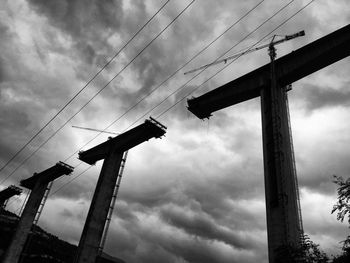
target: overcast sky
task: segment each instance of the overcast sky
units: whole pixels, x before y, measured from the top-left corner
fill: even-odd
[[[186,99],[157,119],[168,127],[166,137],[148,141],[130,151],[106,244],[105,251],[128,262],[221,262],[267,262],[267,241],[264,193],[260,102],[258,98],[214,113],[210,121],[200,121],[186,110]],[[4,165],[57,111],[85,85],[88,81],[166,1],[149,0],[109,1],[87,0],[5,0],[0,2],[0,166]],[[347,58],[294,83],[289,95],[290,110],[304,227],[305,232],[329,254],[339,253],[340,243],[348,235],[347,225],[339,223],[330,212],[336,200],[336,186],[331,182],[333,174],[349,177],[350,167],[350,89],[349,59]],[[97,133],[71,128],[72,125],[101,129],[105,128],[151,91],[260,1],[196,0],[190,8],[59,132],[0,186],[6,187],[50,167],[60,160],[64,160],[88,142]],[[183,76],[183,72],[210,62],[235,45],[229,55],[254,44],[307,3],[307,0],[295,0],[263,26],[247,37],[254,29],[290,1],[265,0],[208,49],[108,129],[114,132],[122,132],[140,118],[139,125],[148,116],[157,116],[193,90],[225,65],[213,66],[172,96],[165,98],[188,81],[193,75]],[[99,76],[13,161],[0,173],[0,180],[4,179],[28,156],[74,114],[137,54],[188,4],[191,0],[172,0]],[[48,199],[39,224],[48,231],[72,243],[78,243],[95,185],[101,166],[100,162]],[[307,36],[284,43],[276,48],[279,57],[338,29],[350,22],[350,6],[347,0],[317,0],[274,33],[280,35],[292,34],[304,29]],[[203,85],[190,96],[198,96],[269,62],[266,49],[241,57],[221,73]],[[58,179],[54,184],[52,192],[86,169],[89,165],[80,163],[76,154],[66,162],[77,167],[71,176]],[[106,140],[109,135],[105,133],[83,148],[88,149]],[[9,209],[18,212],[23,197],[10,203]],[[165,102],[144,117],[141,117],[163,100]]]

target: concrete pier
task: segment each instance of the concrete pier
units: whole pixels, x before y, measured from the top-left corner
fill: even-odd
[[[40,204],[46,189],[47,184],[41,184],[43,183],[37,182],[33,188],[23,212],[15,233],[11,243],[5,255],[4,263],[13,263],[18,262],[20,257],[26,241],[29,233],[30,233],[31,229],[35,216]]]
[[[104,161],[96,187],[81,237],[78,249],[76,262],[94,262],[98,254],[99,247],[101,240],[105,223],[112,197],[122,159],[123,153],[112,151],[106,158]]]
[[[263,140],[265,189],[269,258],[269,263],[278,263],[278,250],[283,246],[298,246],[302,241],[303,230],[300,210],[298,186],[295,168],[293,148],[289,122],[289,115],[286,86],[350,55],[350,24],[288,54],[265,65],[238,78],[206,93],[197,98],[188,100],[188,109],[200,119],[209,118],[213,112],[261,96]],[[270,52],[270,57],[276,55]]]
[[[105,224],[107,219],[109,207],[111,204],[113,192],[119,172],[124,152],[135,146],[148,140],[153,137],[160,138],[165,134],[166,127],[153,119],[144,121],[144,123],[128,131],[109,140],[86,151],[79,153],[79,159],[87,163],[92,164],[99,160],[104,159],[104,161],[97,184],[80,240],[75,261],[77,263],[95,263],[97,258]]]
[[[20,195],[22,193],[22,189],[14,185],[12,185],[8,187],[7,188],[0,191],[0,209],[4,209],[8,200],[12,197],[16,195]]]
[[[36,173],[31,177],[21,181],[21,186],[25,187],[31,190],[31,192],[22,214],[17,227],[15,233],[9,246],[5,253],[3,263],[17,263],[19,260],[28,236],[31,230],[33,223],[46,189],[49,182],[65,174],[69,174],[73,171],[73,167],[70,166],[61,162],[59,162],[54,166],[38,174]]]
[[[269,262],[279,262],[279,249],[283,246],[291,246],[295,248],[299,247],[302,243],[303,237],[303,232],[297,184],[297,178],[294,161],[291,138],[291,133],[288,122],[289,116],[286,90],[278,86],[265,89],[261,92],[262,120],[263,144],[264,170],[266,210],[267,226],[268,238]],[[275,88],[274,92],[271,90]]]

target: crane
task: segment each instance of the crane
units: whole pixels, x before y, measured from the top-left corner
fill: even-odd
[[[221,62],[227,63],[227,61],[232,59],[237,58],[246,54],[251,53],[258,50],[277,45],[289,40],[302,36],[306,35],[305,34],[304,30],[297,33],[290,35],[285,35],[282,39],[274,41],[273,41],[276,35],[274,35],[272,41],[268,44],[262,45],[254,48],[250,48],[244,51],[225,58],[223,59],[217,60],[213,62],[209,63],[198,68],[193,69],[184,73],[184,75],[186,75],[209,67],[218,64],[223,63]]]
[[[96,129],[92,128],[88,128],[84,127],[76,126],[73,125],[72,127],[74,128],[87,130],[92,131],[100,132],[102,133],[106,133],[110,134],[119,135],[119,133],[112,132],[103,130]]]
[[[127,157],[129,151],[125,151],[123,155],[122,160],[118,174],[118,178],[115,185],[111,202],[109,209],[107,218],[105,226],[103,232],[101,242],[99,246],[99,253],[101,256],[107,237],[107,235],[109,227],[112,217],[115,204],[119,190],[120,185],[124,170]],[[119,133],[97,129],[84,127],[76,126],[71,126],[74,128],[81,129],[98,132],[102,133],[106,133],[110,134],[119,135]]]

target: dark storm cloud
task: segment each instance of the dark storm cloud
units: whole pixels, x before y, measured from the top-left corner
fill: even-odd
[[[5,25],[5,21],[0,21],[0,37],[2,41],[0,43],[0,49],[5,51],[0,53],[0,124],[1,128],[0,133],[0,149],[1,147],[0,161],[1,165],[5,164],[11,156],[13,156],[16,152],[16,147],[23,143],[26,137],[26,131],[32,127],[32,121],[31,121],[28,113],[23,109],[31,103],[24,99],[29,92],[21,86],[12,83],[13,79],[19,80],[23,77],[22,72],[18,70],[20,63],[16,58],[15,53],[18,52],[16,45],[11,41],[15,41],[16,37],[14,33],[9,26]],[[2,173],[1,180],[10,173],[6,168]],[[24,175],[28,173],[22,171]],[[16,130],[16,136],[13,131]],[[17,96],[17,92],[21,95]]]
[[[261,230],[265,229],[264,220],[260,220],[256,215],[263,211],[256,211],[249,203],[243,201],[256,196],[262,198],[263,192],[263,185],[258,185],[252,188],[252,182],[239,180],[236,176],[241,176],[245,173],[238,174],[232,170],[235,176],[224,176],[222,179],[216,178],[209,182],[203,182],[201,185],[191,184],[192,186],[185,189],[184,194],[187,199],[187,203],[191,203],[195,206],[190,208],[195,213],[204,213],[215,219],[216,223],[224,225],[232,230],[247,230],[248,228],[251,230]],[[247,243],[244,237],[240,237],[242,245]],[[240,189],[245,189],[244,192]],[[179,205],[185,205],[180,203]]]
[[[312,144],[315,150],[308,150],[304,153],[301,153],[302,141],[299,142],[300,145],[295,145],[296,155],[296,161],[300,186],[311,189],[316,192],[329,195],[335,192],[335,187],[332,181],[332,174],[348,176],[348,172],[350,168],[349,161],[349,154],[346,150],[342,149],[343,142],[339,141],[339,137],[341,133],[347,133],[346,128],[343,124],[339,124],[334,123],[336,126],[326,130],[326,135],[324,129],[315,132],[314,142]],[[328,71],[328,79],[334,81],[336,87],[330,87],[328,83],[324,84],[320,83],[318,86],[307,83],[295,84],[296,88],[290,93],[291,102],[295,102],[306,117],[312,121],[313,116],[324,115],[324,120],[320,119],[320,127],[324,127],[324,124],[328,122],[327,112],[332,111],[346,111],[350,105],[349,81],[342,81],[346,75],[346,60],[325,69],[319,73],[321,77]],[[298,128],[302,132],[306,132],[306,128]],[[340,112],[339,119],[343,118]],[[344,71],[344,74],[337,73]],[[310,159],[310,154],[313,155]]]
[[[40,0],[28,0],[29,3],[37,13],[46,16],[51,24],[69,35],[75,45],[81,56],[85,58],[85,62],[92,64],[96,62],[97,54],[101,54],[100,50],[102,49],[105,44],[106,37],[111,34],[118,32],[123,18],[122,1],[116,1],[110,0],[106,1],[88,0],[90,1],[76,0],[72,1],[64,0],[54,0],[50,1]]]
[[[142,261],[147,262],[153,262],[157,261],[166,262],[177,262],[180,258],[188,262],[236,262],[232,257],[230,258],[227,254],[227,250],[223,253],[218,247],[213,240],[203,239],[200,237],[195,237],[192,235],[185,235],[179,230],[174,229],[170,230],[168,226],[158,223],[157,226],[147,224],[148,221],[140,220],[138,224],[130,224],[129,220],[121,223],[121,230],[117,230],[116,236],[120,236],[120,239],[113,238],[113,244],[121,248],[121,249],[118,255],[119,256],[128,262],[138,262]],[[154,209],[151,213],[157,213]]]
[[[65,210],[62,210],[59,214],[64,217],[71,218],[69,217],[74,217],[74,214],[70,211],[67,209],[63,209]]]
[[[23,122],[23,118],[17,119],[16,116],[17,111],[27,116],[34,115],[39,116],[36,111],[42,112],[55,106],[65,99],[66,91],[64,85],[67,80],[62,80],[61,76],[51,77],[46,75],[40,76],[40,66],[34,62],[28,62],[27,52],[20,48],[18,44],[21,40],[18,33],[11,26],[11,29],[1,30],[1,37],[4,41],[1,42],[1,48],[7,51],[0,55],[1,89],[0,98],[5,101],[1,105],[7,108],[7,113],[14,113],[13,121],[22,127],[22,131],[28,122]],[[36,42],[34,44],[36,52],[42,61],[45,62],[45,55],[40,49]],[[39,121],[35,118],[32,118],[31,123]],[[30,48],[30,43],[29,45],[25,48]],[[10,118],[10,114],[6,116]]]
[[[9,66],[11,61],[5,56],[6,55],[6,51],[5,54],[3,52],[0,54],[0,98],[1,100],[3,84],[2,86],[1,83],[7,80],[8,78],[9,70],[7,67],[8,64]],[[9,27],[5,24],[0,21],[0,37],[2,40],[0,45],[5,51],[7,41],[11,41],[11,40],[13,36],[9,29]]]
[[[215,27],[207,23],[198,22],[204,17],[209,20],[214,17],[218,16],[219,10],[212,1],[203,1],[200,6],[197,2],[177,21],[165,32],[163,37],[155,42],[135,64],[134,68],[139,72],[140,81],[143,85],[138,94],[133,94],[136,98],[146,93],[153,87],[159,84],[188,61],[208,43],[215,37],[214,34]],[[176,16],[179,12],[181,8],[168,8],[165,12],[170,19]],[[187,87],[176,94],[176,102],[178,96],[188,89]],[[171,88],[174,89],[182,86],[178,83]],[[165,85],[169,84],[170,80]]]
[[[240,200],[234,202],[238,206],[234,208],[227,203],[228,193],[236,192],[226,178],[222,180],[216,178],[211,181],[206,181],[202,183],[184,182],[182,186],[174,185],[169,189],[165,191],[157,190],[157,184],[153,182],[153,187],[151,192],[139,189],[136,193],[125,188],[122,190],[119,201],[122,205],[121,210],[117,206],[115,216],[127,222],[129,232],[132,236],[134,231],[138,231],[142,232],[142,239],[147,239],[139,243],[141,248],[144,241],[150,246],[146,251],[152,251],[157,247],[161,246],[170,253],[191,262],[230,262],[224,254],[219,258],[214,256],[218,254],[214,245],[215,242],[224,243],[236,249],[249,251],[262,245],[255,240],[253,242],[244,232],[249,226],[249,230],[256,229],[260,231],[265,228],[263,221],[254,215],[257,211],[240,208]],[[138,230],[145,222],[141,219],[137,221],[135,215],[140,213],[151,214],[160,218],[165,225],[159,224],[158,232],[161,233],[167,224],[176,228],[176,232],[183,232],[191,241],[186,241],[192,249],[185,249],[184,241],[175,237],[170,240],[164,238],[161,234],[155,235],[150,231],[145,231]],[[150,255],[137,254],[143,258],[148,258]],[[227,185],[227,190],[222,186]],[[125,208],[128,211],[125,216]],[[184,191],[180,190],[185,186]],[[128,206],[123,205],[124,201]]]
[[[6,77],[5,67],[4,63],[5,64],[2,58],[0,56],[0,83],[4,81]],[[0,36],[2,35],[0,32]],[[0,92],[0,96],[1,98],[1,94]]]
[[[78,37],[83,35],[87,32],[85,30],[93,25],[97,27],[103,28],[105,27],[114,29],[119,28],[122,17],[122,1],[116,0],[118,1],[109,0],[99,1],[91,0],[87,1],[75,0],[71,1],[59,0],[44,1],[46,0],[27,0],[31,5],[36,8],[38,12],[48,16],[56,26],[68,32],[73,36],[77,36]]]
[[[164,124],[169,127],[166,143],[160,146],[153,142],[156,147],[140,152],[139,159],[127,163],[127,168],[136,168],[126,176],[133,178],[136,172],[142,172],[140,179],[122,185],[113,218],[122,226],[116,232],[110,231],[108,246],[111,253],[130,262],[202,262],[261,262],[267,258],[266,250],[264,196],[261,138],[257,134],[256,127],[245,120],[249,108],[239,107],[234,109],[217,112],[208,124],[195,119],[187,110],[185,99],[167,116]],[[88,79],[88,72],[104,64],[122,44],[112,44],[109,38],[112,34],[123,44],[152,15],[145,1],[129,1],[131,7],[124,11],[122,1],[47,1],[29,0],[30,6],[39,15],[46,18],[50,26],[43,27],[43,36],[50,46],[44,48],[40,40],[36,41],[33,49],[45,67],[62,56],[71,56],[78,59],[75,73],[82,81]],[[244,1],[244,10],[233,1],[196,1],[195,5],[160,38],[151,45],[135,62],[128,72],[135,81],[137,87],[121,87],[122,80],[128,80],[129,76],[123,74],[108,90],[94,111],[111,103],[104,111],[113,111],[120,100],[124,107],[132,104],[160,83],[185,61],[213,39],[226,23],[230,24],[258,1]],[[6,67],[7,62],[3,58],[0,62],[0,79],[20,79],[22,84],[28,84],[27,89],[33,93],[32,97],[43,104],[36,113],[29,115],[32,101],[25,108],[23,102],[4,109],[8,116],[1,116],[1,126],[10,123],[7,133],[24,130],[20,123],[26,126],[44,119],[40,113],[57,107],[67,99],[67,93],[78,89],[63,77],[55,79],[45,78],[44,70],[37,74],[34,81],[31,72],[11,63],[11,67]],[[55,222],[58,233],[66,232],[58,226],[69,225],[73,221],[82,227],[86,214],[76,210],[76,206],[87,212],[98,173],[93,176],[81,178],[60,191],[53,199],[64,207],[59,214],[60,218],[67,219],[67,223],[49,215],[42,220]],[[175,6],[168,6],[144,34],[140,35],[123,55],[123,60],[131,58],[181,10],[179,1],[171,1]],[[229,46],[236,42],[252,29],[251,23],[258,24],[257,16],[262,19],[270,15],[272,9],[268,8],[239,24],[239,30],[235,31],[219,44]],[[301,182],[303,186],[316,189],[326,181],[315,172]],[[8,136],[2,133],[1,148],[6,152],[13,152],[11,141],[20,142],[20,136]],[[295,22],[299,25],[307,24],[307,32],[312,31],[311,27],[316,25],[317,19],[304,15]],[[164,99],[165,93],[181,85],[177,79],[170,82],[154,95]],[[186,95],[194,83],[168,100],[165,109]],[[68,232],[69,240],[78,241],[80,233],[74,224]],[[8,27],[4,26],[0,30],[1,34],[9,39],[9,46],[20,42],[10,37]],[[312,102],[314,108],[321,107],[318,102],[328,98],[325,94],[317,94]],[[61,32],[72,46],[72,50],[57,43]],[[198,95],[219,86],[213,81],[200,88]],[[331,106],[346,102],[335,95],[327,104]],[[52,153],[34,159],[46,168],[49,163],[44,161]],[[86,122],[98,114],[92,110],[83,114]],[[74,144],[69,132],[60,143]],[[140,111],[155,103],[157,99],[149,99],[142,107]],[[294,33],[296,27],[291,25],[284,33]],[[119,60],[106,73],[113,74]],[[202,61],[207,62],[212,57],[203,54]],[[12,89],[20,91],[21,85],[12,85]],[[345,156],[339,163],[345,169],[342,162],[349,158]],[[98,117],[104,120],[108,117],[103,114]],[[213,53],[221,49],[215,45]],[[10,48],[6,54],[16,53]],[[23,90],[20,94],[31,95]],[[157,8],[162,3],[156,1]],[[56,188],[66,181],[61,181]]]
[[[92,190],[95,185],[90,181],[92,180],[87,180],[83,178],[78,181],[80,182],[73,182],[69,184],[69,187],[64,187],[53,196],[50,198],[54,199],[59,198],[63,198],[72,200],[76,201],[80,199],[89,200],[91,197],[93,192]],[[56,183],[53,189],[53,193],[54,192],[60,187],[69,180],[65,179],[61,181]]]
[[[127,102],[126,108],[134,104],[146,95],[148,95],[153,89],[158,88],[158,92],[166,90],[169,83],[165,83],[161,86],[158,86],[179,67],[176,56],[172,56],[172,63],[169,63],[170,60],[168,52],[164,47],[164,43],[161,44],[157,43],[153,43],[141,56],[137,58],[131,68],[133,69],[133,75],[135,79],[141,86],[134,91],[134,87],[130,87],[117,85],[112,85],[112,91],[116,97],[123,97],[122,101]],[[134,56],[134,54],[129,55],[131,60]],[[151,40],[147,40],[145,42],[147,43]]]
[[[184,207],[183,214],[187,210],[192,212],[193,214],[197,213],[204,214],[216,220],[218,224],[222,224],[231,229],[245,229],[249,226],[250,230],[255,229],[260,230],[265,228],[264,223],[255,217],[257,211],[240,205],[242,199],[238,199],[252,194],[247,193],[241,194],[239,188],[243,188],[243,185],[234,187],[234,185],[227,177],[224,179],[205,183],[198,185],[188,182],[189,187],[183,191],[179,190],[180,186],[173,186],[172,190],[164,191],[141,192],[137,193],[129,190],[121,195],[122,200],[130,204],[134,210],[145,212],[149,211],[157,207],[161,207],[165,206],[165,213],[170,219],[170,212],[166,209],[166,205],[171,204],[180,207]],[[187,219],[187,226],[190,230],[189,224],[196,228],[198,218]],[[202,222],[208,229],[213,221]],[[241,242],[245,243],[243,236]],[[174,221],[179,223],[175,217]],[[232,199],[237,195],[236,200]],[[237,181],[235,179],[231,181]]]
[[[170,242],[162,244],[165,249],[181,258],[187,262],[192,263],[213,263],[234,262],[232,263],[239,262],[232,258],[229,261],[227,255],[220,253],[211,247],[211,243],[199,242],[195,240],[185,241],[173,239]]]
[[[200,156],[191,160],[183,160],[183,165],[177,164],[173,159],[166,162],[159,156],[156,160],[159,164],[159,168],[162,172],[162,178],[169,178],[169,180],[159,182],[152,180],[152,187],[146,183],[147,188],[140,191],[139,187],[129,187],[129,191],[123,192],[123,198],[129,202],[136,203],[149,208],[159,206],[167,203],[174,202],[180,205],[184,205],[191,200],[199,203],[206,212],[224,211],[227,210],[225,199],[243,199],[257,195],[263,190],[263,185],[257,185],[251,186],[248,191],[246,187],[256,181],[256,176],[262,174],[262,171],[253,171],[256,166],[263,165],[259,163],[248,162],[251,168],[243,166],[238,168],[231,164],[227,164],[226,168],[221,166],[220,155],[217,156],[213,153],[210,160],[204,159],[200,161]],[[151,177],[151,171],[145,171],[141,174],[146,178]],[[128,176],[132,177],[137,176],[129,172]],[[200,149],[196,149],[194,153],[201,153]],[[215,176],[212,174],[216,168]],[[206,171],[207,166],[210,170]],[[246,176],[242,177],[243,173]],[[185,150],[180,151],[185,152]]]
[[[264,223],[264,210],[259,217],[254,206],[247,207],[239,200],[254,196],[263,194],[263,184],[259,185],[255,183],[256,163],[250,162],[247,167],[243,166],[241,170],[233,165],[226,166],[224,171],[219,167],[224,165],[219,155],[215,157],[214,150],[209,159],[194,158],[190,161],[186,159],[187,151],[193,150],[199,157],[198,150],[209,145],[196,145],[196,141],[191,142],[191,137],[183,133],[175,142],[180,152],[186,154],[181,158],[182,162],[165,161],[165,156],[153,155],[149,164],[156,163],[164,178],[168,178],[169,182],[163,185],[160,181],[151,179],[150,171],[142,171],[142,178],[149,178],[143,182],[149,182],[153,187],[144,187],[140,181],[137,186],[130,188],[126,183],[121,190],[119,202],[128,203],[127,207],[123,206],[123,210],[127,209],[128,213],[121,212],[121,219],[129,224],[127,228],[130,235],[137,236],[133,232],[141,232],[142,239],[138,242],[140,250],[154,251],[161,247],[173,255],[191,262],[230,262],[229,257],[222,254],[219,258],[214,255],[221,254],[215,248],[214,243],[227,244],[233,248],[250,252],[262,245],[257,240],[251,241],[250,236],[245,234],[245,230],[263,231],[266,227]],[[154,235],[153,231],[137,230],[143,225],[147,223],[142,220],[134,220],[139,213],[151,214],[162,220],[163,224],[158,224],[157,231],[161,232],[170,225],[175,228],[177,232],[185,234],[191,240],[187,243],[192,249],[185,249],[184,241],[173,236],[172,240],[165,239],[160,235]],[[251,148],[249,141],[240,136],[246,143],[240,146],[240,150],[244,152],[246,147]],[[144,259],[153,256],[146,253],[133,252]],[[221,140],[220,127],[212,133],[217,133]],[[174,177],[183,178],[177,183],[173,182]],[[215,170],[215,162],[218,167],[215,173],[211,175],[211,170]],[[134,177],[134,173],[129,171],[128,178]],[[118,208],[116,208],[115,217],[119,217]],[[144,243],[148,244],[147,248],[141,249]],[[182,121],[182,126],[188,127],[186,122]],[[228,132],[228,137],[237,137]],[[241,122],[235,120],[236,124],[240,126]],[[210,171],[206,171],[205,167],[210,168]],[[172,207],[179,207],[174,211]],[[158,256],[164,255],[160,251]],[[177,262],[169,260],[164,262]],[[226,126],[224,122],[221,126]]]
[[[245,249],[251,247],[252,242],[244,239],[244,237],[238,235],[233,231],[221,226],[216,222],[208,217],[208,215],[202,213],[198,213],[190,215],[183,212],[170,209],[166,209],[161,211],[161,215],[164,220],[177,227],[184,230],[188,234],[210,240],[215,240],[223,242],[237,248],[241,249]]]
[[[0,120],[2,128],[0,132],[1,138],[7,138],[1,141],[1,164],[5,163],[42,127],[42,123],[52,117],[55,109],[62,106],[72,91],[71,73],[63,67],[53,68],[63,62],[64,66],[69,60],[64,56],[68,53],[56,43],[57,35],[51,30],[42,29],[43,36],[48,38],[44,40],[41,34],[28,34],[28,38],[22,38],[23,31],[35,29],[22,27],[20,22],[18,26],[11,25],[11,18],[8,13],[8,17],[0,22],[0,32],[2,40],[0,44],[1,49],[7,51],[0,53],[0,107],[1,113]],[[35,171],[45,169],[49,166],[47,162],[50,158],[56,158],[60,153],[59,147],[50,145],[55,152],[50,152],[46,149],[42,149],[37,155],[26,163],[25,172],[22,168],[8,180],[18,183],[19,179],[32,174]],[[13,164],[3,171],[1,178],[6,176],[23,160],[31,153],[50,135],[63,119],[68,118],[62,113],[59,119],[55,120],[29,147],[14,160]],[[70,141],[69,134],[66,138],[59,137],[64,141]],[[45,49],[47,44],[50,49]],[[12,132],[16,129],[16,135]],[[9,14],[12,10],[7,10]],[[50,164],[55,163],[50,160]]]
[[[127,262],[138,262],[142,259],[147,259],[146,262],[151,262],[158,261],[157,256],[160,256],[166,262],[176,262],[180,259],[190,263],[219,262],[223,263],[230,262],[241,262],[238,255],[228,251],[220,249],[220,245],[211,240],[204,240],[200,238],[193,238],[189,236],[184,236],[180,231],[170,232],[164,231],[164,227],[153,230],[143,225],[139,225],[132,229],[128,229],[130,233],[136,232],[140,233],[138,243],[139,245],[134,257],[129,259],[125,258]],[[149,253],[147,251],[154,251],[156,255]],[[128,257],[134,255],[129,253]]]
[[[306,84],[301,87],[302,91],[298,92],[302,94],[298,95],[303,97],[299,98],[304,101],[307,111],[312,111],[323,108],[335,107],[339,106],[346,107],[350,107],[350,83],[344,83],[341,89],[336,90],[331,87],[322,87],[310,84]]]
[[[303,187],[308,188],[316,192],[327,194],[327,195],[335,193],[335,184],[332,183],[333,177],[331,176],[336,175],[342,176],[345,178],[349,177],[350,164],[348,162],[350,155],[348,152],[341,153],[337,152],[337,148],[333,148],[328,149],[319,151],[317,155],[318,160],[314,161],[301,160],[297,157],[297,166],[299,163],[300,171],[298,178],[299,184]],[[314,162],[318,164],[322,163],[323,164],[316,167]]]
[[[103,52],[105,57],[109,57],[115,52],[107,43],[103,37],[103,33],[108,29],[112,29],[119,34],[126,40],[143,24],[150,15],[147,12],[143,1],[132,1],[132,7],[127,14],[122,14],[121,3],[114,1],[115,7],[104,7],[105,1],[91,1],[88,5],[88,11],[81,8],[81,1],[40,1],[35,0],[29,1],[37,12],[47,16],[51,24],[67,33],[76,44],[77,49],[81,52],[89,63],[96,62]],[[218,9],[211,1],[202,3],[206,6],[194,6],[190,16],[185,14],[166,31],[163,37],[157,40],[137,59],[132,67],[136,74],[134,76],[141,85],[137,91],[130,91],[129,87],[122,87],[117,84],[110,87],[111,91],[116,97],[121,98],[126,107],[135,103],[138,99],[146,94],[169,76],[178,68],[181,66],[195,41],[198,42],[211,36],[214,28],[208,24],[199,22],[204,15],[208,19],[217,15]],[[126,51],[130,59],[163,28],[166,24],[162,25],[153,23],[153,33],[142,33],[136,40],[138,48],[128,49]],[[164,10],[164,14],[170,19],[174,18],[181,8],[177,7],[172,7]],[[117,10],[116,13],[108,12],[106,15],[106,9],[111,10]],[[99,19],[104,17],[109,18],[99,22]],[[157,30],[154,29],[156,27],[160,28]]]
[[[12,106],[8,107],[2,105],[5,103],[1,103],[0,110],[3,112],[0,116],[0,125],[2,128],[2,134],[3,134],[2,138],[4,137],[11,136],[11,131],[14,129],[18,128],[18,124],[19,122],[22,127],[25,127],[29,125],[30,121],[27,115],[23,112],[15,107]]]
[[[114,2],[114,7],[104,7],[105,1],[90,1],[87,7],[87,11],[82,7],[82,1],[43,1],[33,0],[29,1],[37,12],[46,16],[53,25],[70,35],[77,48],[84,56],[86,61],[90,63],[100,61],[101,57],[110,57],[115,51],[105,40],[104,32],[111,28],[126,40],[144,23],[149,15],[146,11],[144,1],[132,1],[132,7],[127,14],[122,14],[121,2]],[[209,41],[212,37],[215,27],[207,23],[198,22],[204,17],[209,20],[217,16],[220,9],[211,1],[206,1],[200,4],[195,5],[190,9],[191,15],[185,14],[169,28],[161,38],[156,40],[135,62],[132,67],[135,73],[134,77],[140,85],[139,89],[135,91],[129,87],[122,87],[117,83],[106,89],[112,91],[104,96],[112,95],[121,100],[126,108],[136,103],[138,99],[146,94],[169,76],[187,60],[189,53],[193,52],[192,46],[198,47],[198,43]],[[130,59],[147,43],[148,43],[164,25],[153,23],[152,33],[144,32],[136,39],[137,44],[134,48],[125,50]],[[170,19],[176,16],[181,8],[173,6],[162,11]],[[115,13],[105,11],[112,8]],[[184,102],[176,108],[183,108]],[[162,87],[164,91],[168,87]],[[248,4],[253,6],[253,2]],[[154,30],[158,26],[159,30]]]
[[[110,58],[151,16],[146,9],[144,1],[132,1],[127,13],[123,13],[122,1],[89,1],[89,2],[77,0],[75,1],[50,1],[30,0],[29,2],[33,8],[39,14],[46,16],[48,20],[52,25],[68,35],[73,42],[75,48],[84,59],[84,62],[100,67],[106,63],[108,58]],[[133,87],[129,87],[121,86],[118,80],[122,79],[122,76],[115,80],[110,87],[101,95],[111,98],[120,99],[125,107],[132,105],[141,97],[148,93],[149,91],[164,80],[166,76],[173,72],[178,65],[178,58],[173,50],[176,45],[180,45],[180,41],[174,41],[181,39],[181,35],[174,35],[169,34],[167,37],[161,38],[156,41],[144,51],[138,59],[132,64],[133,74],[136,81],[140,84],[140,88],[135,91]],[[130,61],[151,40],[166,24],[162,25],[157,21],[158,16],[153,23],[137,36],[132,44],[124,51]],[[114,34],[118,35],[121,40],[117,47],[113,46],[107,39]],[[76,73],[86,80],[90,77],[79,71],[86,71],[85,66],[81,65]],[[117,59],[108,70],[111,74],[115,74],[119,71],[113,67],[121,63]],[[106,79],[97,85],[103,86],[110,77],[102,77]],[[169,20],[175,16],[169,16]]]

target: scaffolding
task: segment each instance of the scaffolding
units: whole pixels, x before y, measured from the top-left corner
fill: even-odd
[[[101,256],[104,248],[108,233],[109,228],[113,214],[113,212],[115,204],[118,194],[124,170],[127,157],[128,153],[128,151],[124,152],[118,175],[118,178],[114,189],[112,198],[107,217],[106,222],[103,233],[101,241],[99,248],[99,255]]]
[[[296,164],[294,150],[294,146],[292,133],[290,117],[289,104],[287,93],[289,91],[292,89],[292,85],[289,85],[285,87],[285,94],[284,98],[286,105],[287,113],[288,129],[289,129],[291,153],[292,163],[292,174],[294,179],[294,183],[296,191],[297,201],[296,199],[297,205],[298,215],[299,221],[298,219],[299,225],[299,229],[302,242],[304,239],[304,234],[302,217],[300,201],[300,195],[298,182],[296,168]]]

